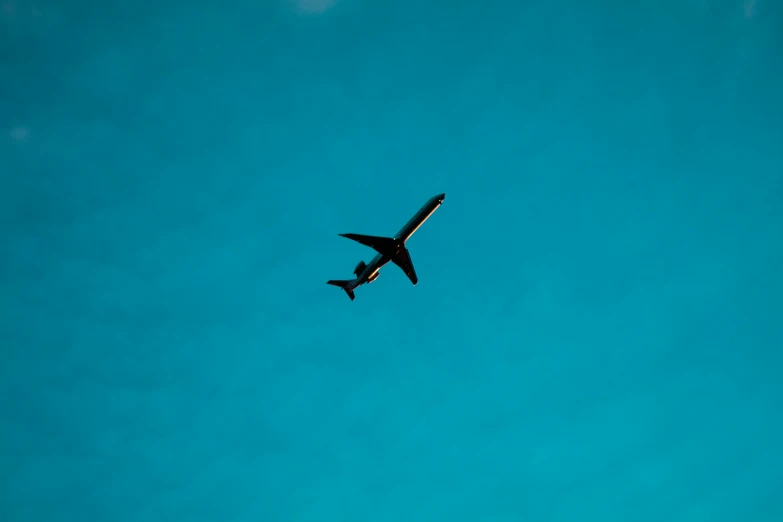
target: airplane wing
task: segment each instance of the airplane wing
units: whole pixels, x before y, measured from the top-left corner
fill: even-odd
[[[338,235],[358,242],[361,244],[371,248],[382,254],[390,257],[392,262],[400,267],[413,284],[417,285],[418,279],[412,263],[408,249],[403,246],[396,254],[394,253],[399,246],[393,238],[366,235],[350,233]]]
[[[402,269],[403,271],[410,280],[414,286],[417,284],[418,280],[408,249],[404,247],[392,258],[392,262]]]
[[[341,236],[356,241],[363,245],[371,248],[382,254],[389,256],[396,250],[396,243],[392,238],[349,233],[345,234],[338,234]]]

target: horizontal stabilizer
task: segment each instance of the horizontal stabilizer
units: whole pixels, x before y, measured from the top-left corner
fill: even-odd
[[[354,288],[356,287],[355,280],[328,280],[327,284],[338,287],[343,289],[352,301],[355,299]]]

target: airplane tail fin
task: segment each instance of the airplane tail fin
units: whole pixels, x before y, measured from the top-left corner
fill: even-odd
[[[341,288],[345,291],[349,298],[353,301],[355,298],[354,290],[356,286],[355,279],[351,280],[331,280],[327,281],[327,284]]]

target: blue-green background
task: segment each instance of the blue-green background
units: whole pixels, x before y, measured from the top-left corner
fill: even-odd
[[[783,520],[783,20],[780,2],[764,1],[529,2],[342,0],[316,14],[287,1],[203,2],[70,2],[5,0],[0,13],[0,520],[5,522],[116,521],[389,521],[762,522]],[[353,302],[324,281],[349,277],[356,263],[374,253],[336,233],[393,234],[427,199],[446,191],[445,203],[408,243],[421,282],[414,288],[393,264]]]

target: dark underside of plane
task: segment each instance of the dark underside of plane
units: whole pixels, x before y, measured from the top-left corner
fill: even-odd
[[[376,280],[382,267],[390,262],[401,268],[414,286],[418,283],[418,278],[414,269],[409,252],[406,246],[406,242],[418,229],[439,207],[445,199],[445,194],[438,194],[427,201],[424,205],[402,228],[395,236],[391,237],[374,236],[349,233],[339,235],[346,238],[351,239],[375,250],[377,254],[369,264],[360,261],[354,269],[355,278],[348,280],[330,280],[326,283],[343,289],[351,300],[355,299],[355,289],[362,284],[368,284]]]

